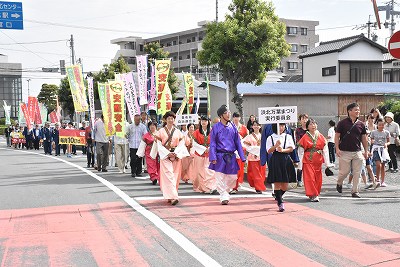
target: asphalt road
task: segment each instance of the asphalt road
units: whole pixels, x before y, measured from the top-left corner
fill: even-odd
[[[310,203],[304,195],[303,187],[292,189],[285,195],[286,211],[280,214],[269,190],[258,196],[245,184],[228,206],[220,206],[217,196],[192,192],[191,184],[181,184],[179,189],[180,203],[175,207],[170,206],[162,198],[158,185],[152,185],[148,179],[133,179],[129,173],[120,175],[113,166],[105,173],[86,168],[86,159],[81,154],[73,158],[45,156],[42,151],[30,153],[20,150],[4,149],[5,145],[0,143],[0,203],[0,266],[207,266],[400,266],[400,221],[399,217],[400,189],[399,174],[387,174],[388,187],[375,190],[361,190],[362,199],[352,199],[347,188],[342,195],[335,191],[335,178],[324,177],[323,191],[320,203]]]

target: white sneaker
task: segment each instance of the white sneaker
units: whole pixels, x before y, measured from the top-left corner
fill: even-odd
[[[387,187],[387,185],[384,181],[382,184],[381,182],[381,187]]]
[[[350,183],[348,183],[344,186],[347,186],[345,187],[349,189],[352,188],[352,184]]]

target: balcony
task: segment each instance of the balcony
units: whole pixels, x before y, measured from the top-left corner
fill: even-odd
[[[400,82],[400,68],[366,68],[368,69],[360,68],[351,68],[350,71],[350,82]],[[341,78],[341,82],[346,82],[342,77]]]

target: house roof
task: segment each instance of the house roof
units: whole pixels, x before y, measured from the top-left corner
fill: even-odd
[[[363,41],[369,43],[370,45],[379,49],[384,53],[388,53],[388,49],[373,41],[369,39],[362,34],[358,35],[339,39],[325,42],[321,42],[319,46],[311,49],[308,51],[299,55],[300,59],[308,57],[336,52],[340,52],[349,47],[359,42]]]
[[[284,83],[281,82],[277,83],[265,83],[260,86],[256,86],[251,84],[242,83],[238,85],[238,93],[245,95],[369,95],[367,94],[374,95],[393,94],[400,95],[400,83]],[[226,89],[225,83],[221,82],[211,82],[210,84],[218,87],[222,89]]]

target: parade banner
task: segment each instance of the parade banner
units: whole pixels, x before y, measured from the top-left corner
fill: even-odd
[[[187,99],[186,96],[184,96],[182,102],[182,103],[176,114],[177,115],[182,115],[187,103]]]
[[[140,56],[136,56],[137,65],[138,81],[139,102],[140,105],[144,105],[148,104],[147,95],[147,73],[148,69],[147,64],[147,55],[142,55]]]
[[[199,109],[200,105],[200,97],[198,92],[197,97],[196,105],[195,114],[198,114]]]
[[[99,98],[102,110],[102,113],[104,117],[107,113],[106,106],[106,84],[102,83],[98,83],[98,90]]]
[[[70,86],[71,90],[71,92],[74,104],[75,112],[84,112],[88,111],[88,104],[86,98],[86,89],[84,85],[83,79],[82,70],[80,65],[72,65],[74,66],[70,66],[66,67],[66,72]]]
[[[164,115],[166,111],[166,97],[170,95],[171,95],[171,93],[168,86],[168,76],[171,63],[171,59],[166,59],[162,60],[155,60],[155,76],[157,95],[157,114],[162,115]],[[167,91],[166,93],[168,87],[169,94]]]
[[[93,77],[88,77],[87,81],[88,83],[88,92],[89,102],[90,120],[90,124],[92,128],[94,126],[95,116],[95,109],[94,96],[93,81]]]
[[[56,97],[56,112],[58,120],[59,121],[61,121],[61,106],[59,105],[58,94]],[[47,108],[46,110],[46,118],[47,116]]]
[[[206,75],[206,79],[207,93],[207,117],[210,118],[211,118],[211,105],[210,101],[211,101],[210,95],[210,91],[209,82],[208,75]]]
[[[21,126],[21,124],[25,124],[26,122],[24,116],[24,114],[22,110],[22,106],[20,103],[19,107],[18,116],[18,122]]]
[[[114,130],[112,120],[112,111],[110,89],[110,84],[108,83],[106,83],[105,96],[105,106],[106,112],[107,113],[103,114],[106,133],[107,136],[111,136],[114,135]]]
[[[43,126],[46,123],[48,115],[48,111],[46,107],[43,103],[39,103],[40,112],[42,123]],[[56,120],[59,121],[59,120],[60,119]]]
[[[180,125],[186,125],[190,123],[197,125],[199,123],[198,116],[197,114],[188,114],[184,115],[176,115],[175,124],[175,125],[179,126]]]
[[[39,125],[43,124],[42,123],[41,111],[39,105],[38,99],[36,97],[35,100],[35,123]]]
[[[11,110],[11,106],[8,106],[5,100],[2,101],[4,102],[3,106],[5,114],[5,125],[11,125],[10,114]]]
[[[59,132],[59,143],[62,144],[82,145],[85,145],[85,130],[67,129],[60,129]],[[53,111],[52,113],[57,113]]]
[[[161,114],[164,114],[169,111],[171,111],[172,107],[172,93],[169,87],[168,82],[165,87],[164,91],[162,95],[161,105],[160,106],[163,113],[159,113]]]
[[[57,115],[55,111],[53,111],[49,114],[50,120],[50,122],[53,123],[57,123],[58,121]]]
[[[114,131],[115,131],[116,136],[121,137],[125,137],[125,116],[124,93],[124,85],[123,81],[114,81],[109,83],[110,89],[111,106],[112,112],[112,119],[111,119]]]
[[[184,79],[184,83],[186,92],[186,96],[188,100],[188,114],[192,113],[192,111],[194,103],[194,83],[193,78],[191,73],[187,73],[183,75]]]
[[[140,114],[140,108],[137,102],[137,100],[135,92],[136,91],[132,73],[131,72],[123,75],[122,78],[124,82],[124,89],[125,101],[132,123],[134,120],[134,115],[136,114]]]
[[[29,116],[28,109],[25,103],[21,102],[20,104],[21,110],[24,116],[28,130],[31,130],[32,128],[31,120]]]
[[[155,66],[153,65],[151,65],[151,69],[150,86],[150,92],[148,108],[150,110],[157,110],[156,107],[156,102],[157,96],[155,78]]]
[[[284,106],[280,107],[266,107],[258,108],[258,116],[260,124],[284,123],[295,123],[298,121],[297,114],[297,106]]]
[[[33,124],[36,116],[35,111],[36,111],[35,106],[35,100],[36,98],[32,96],[28,96],[28,99],[27,108],[30,120],[30,123]]]

